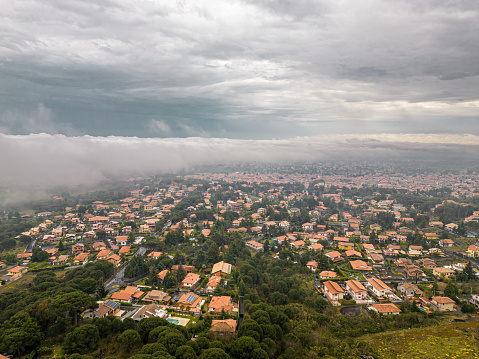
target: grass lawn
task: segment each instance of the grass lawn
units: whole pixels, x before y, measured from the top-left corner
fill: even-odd
[[[447,249],[450,250],[458,252],[463,251],[467,251],[468,246],[472,244],[475,244],[477,240],[474,238],[458,237],[457,240],[458,241],[462,243],[459,245],[457,244]]]
[[[32,273],[32,274],[27,273],[22,276],[22,277],[15,281],[4,286],[0,287],[0,293],[7,291],[18,286],[25,286],[32,283],[35,276],[36,275]]]
[[[479,322],[460,323],[419,329],[414,329],[392,332],[374,334],[361,338],[366,341],[374,348],[376,348],[377,358],[388,359],[418,358],[423,359],[441,358],[458,359],[479,358],[479,344],[477,341],[479,334],[478,330]]]
[[[49,262],[45,261],[43,262],[35,262],[29,263],[29,269],[36,269],[34,270],[41,269],[50,269],[53,267]]]
[[[66,269],[64,270],[54,271],[55,274],[57,278],[61,280],[62,279],[63,279],[65,275],[69,270],[70,269]]]

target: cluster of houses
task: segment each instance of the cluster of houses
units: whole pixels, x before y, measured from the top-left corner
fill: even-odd
[[[401,299],[394,293],[392,289],[381,280],[377,278],[369,278],[365,281],[351,280],[346,280],[342,286],[336,281],[324,281],[322,284],[322,289],[325,296],[333,305],[339,305],[341,300],[343,299],[346,294],[352,299],[361,304],[365,304],[374,302],[377,300],[372,299],[372,296],[379,300],[379,299],[387,301],[400,301]]]
[[[338,265],[358,273],[363,273],[368,276],[375,271],[384,271],[394,269],[398,275],[400,275],[405,279],[419,279],[427,277],[426,270],[432,271],[432,275],[439,279],[449,279],[458,272],[462,272],[467,263],[460,263],[439,267],[432,258],[442,258],[442,251],[437,248],[432,248],[425,250],[422,246],[416,245],[409,245],[407,250],[403,250],[401,245],[389,244],[383,246],[366,243],[356,243],[350,242],[350,238],[342,237],[334,237],[334,239],[330,240],[326,248],[320,243],[312,244],[307,247],[303,240],[299,241],[294,240],[291,244],[300,250],[320,251],[324,251],[325,255],[331,260],[334,265]],[[317,273],[318,264],[315,260],[307,263],[307,267]],[[332,276],[328,272],[326,277],[323,273],[318,273],[320,279],[335,278],[340,278],[340,275]],[[277,241],[284,241],[285,238],[277,239]]]
[[[149,317],[157,317],[164,318],[173,323],[185,326],[189,322],[188,316],[198,316],[202,313],[208,313],[220,319],[213,320],[212,331],[225,334],[235,333],[237,321],[228,317],[238,317],[238,303],[232,296],[216,296],[212,294],[216,287],[225,276],[229,275],[234,268],[231,264],[222,261],[214,264],[209,277],[203,277],[193,272],[194,266],[183,266],[186,275],[175,293],[171,294],[161,290],[153,289],[147,286],[129,286],[112,293],[106,301],[99,302],[97,309],[87,309],[83,315],[87,318],[97,318],[112,315],[120,319],[130,318],[136,321]],[[175,265],[169,270],[164,270],[158,274],[159,279],[163,280],[168,272],[177,272],[180,266]],[[204,278],[208,279],[206,284],[201,290],[199,287]],[[155,256],[159,252],[152,252]]]
[[[93,258],[96,260],[106,260],[112,263],[117,267],[122,263],[122,255],[129,255],[132,251],[131,246],[119,246],[106,241],[98,241],[91,243],[76,243],[72,245],[70,251],[64,250],[63,253],[68,253],[62,255],[58,247],[49,248],[44,250],[46,252],[51,256],[47,259],[51,265],[56,266],[68,264],[73,265],[79,265],[84,264]],[[17,259],[21,264],[26,266],[30,263],[33,253],[29,252],[17,253]]]
[[[396,292],[381,280],[377,278],[370,278],[363,282],[355,280],[347,280],[342,285],[335,281],[326,281],[322,283],[322,290],[326,298],[334,305],[340,305],[340,301],[347,295],[359,304],[369,304],[369,309],[380,314],[398,314],[402,311],[395,305],[404,301],[396,293],[400,294],[403,298],[411,301],[415,301],[419,309],[429,313],[431,310],[442,311],[454,311],[458,309],[456,302],[449,297],[433,296],[430,300],[423,296],[421,291],[416,284],[406,282],[398,284]]]
[[[397,170],[389,169],[387,175],[376,169],[358,174],[354,164],[349,166],[343,163],[340,167],[342,173],[331,173],[339,167],[324,165],[325,173],[316,178],[322,181],[316,184],[318,186],[342,188],[360,188],[364,186],[379,186],[383,188],[400,189],[406,188],[412,191],[426,191],[447,187],[452,189],[451,195],[457,197],[478,195],[474,192],[479,186],[479,181],[476,174],[432,173],[405,173],[401,169]],[[278,186],[270,191],[276,193],[284,184],[295,183],[303,183],[307,189],[311,179],[311,174],[303,171],[289,171],[280,173],[235,172],[231,173],[205,173],[185,176],[186,179],[197,179],[211,182],[215,181],[255,183],[274,183]],[[382,208],[394,205],[398,208],[402,208],[388,199],[375,202]],[[315,170],[322,170],[321,165],[315,165]],[[332,199],[339,200],[339,195]],[[351,177],[351,173],[356,174]]]
[[[309,210],[310,221],[294,227],[288,220],[273,221],[267,215],[273,208],[273,213],[278,213],[277,206],[285,208],[290,216],[296,216],[301,210],[290,206],[291,202],[307,196],[307,192],[285,194],[281,185],[274,186],[266,192],[259,192],[257,197],[277,200],[279,204],[264,206],[251,211],[255,202],[248,194],[236,190],[234,200],[212,202],[210,191],[230,190],[232,188],[217,184],[203,193],[203,199],[195,206],[187,207],[187,216],[177,223],[173,223],[163,232],[159,231],[160,239],[170,230],[180,230],[190,239],[200,235],[208,238],[215,223],[211,221],[197,222],[195,210],[201,208],[213,210],[216,222],[224,220],[222,214],[227,211],[237,212],[239,217],[231,222],[227,232],[237,231],[242,233],[257,234],[266,232],[272,228],[281,228],[287,234],[275,238],[280,245],[285,241],[290,245],[292,250],[300,250],[306,247],[311,250],[323,249],[320,240],[334,241],[338,250],[345,250],[345,255],[351,258],[359,256],[349,238],[359,238],[361,242],[368,244],[373,231],[378,242],[390,245],[379,253],[374,250],[368,251],[368,256],[374,263],[381,264],[384,256],[392,257],[406,255],[412,258],[420,257],[427,253],[420,246],[412,246],[406,251],[401,249],[399,243],[406,240],[408,234],[413,231],[410,225],[415,220],[404,215],[406,208],[392,200],[375,201],[371,199],[367,205],[360,198],[344,199],[339,189],[337,194],[326,194],[322,196],[337,203],[344,202],[353,210],[362,214],[354,216],[346,211],[328,215],[329,210],[318,196],[313,197],[318,201],[318,205]],[[110,206],[98,200],[92,204],[95,210],[104,215],[97,215],[90,213],[79,215],[70,207],[66,207],[66,214],[53,217],[58,225],[49,232],[54,222],[48,219],[38,226],[23,234],[33,237],[42,234],[43,243],[56,244],[62,240],[68,243],[91,241],[97,238],[100,230],[109,238],[123,238],[120,244],[124,246],[128,235],[132,231],[136,234],[154,234],[158,232],[157,224],[160,219],[168,214],[181,199],[197,189],[197,184],[191,186],[172,184],[167,188],[161,188],[147,195],[142,194],[147,187],[129,192],[130,196],[121,200],[118,205]],[[419,232],[434,248],[427,250],[428,254],[443,255],[441,248],[454,246],[453,239],[440,239],[437,231],[453,227],[454,223],[445,225],[438,221],[430,221],[429,226],[438,230]],[[394,230],[383,230],[379,224],[370,224],[371,219],[381,213],[391,213],[395,216]],[[255,250],[263,250],[263,244],[257,240],[249,240],[246,245]],[[336,224],[331,228],[318,222],[320,218]],[[329,254],[336,262],[342,257],[333,252]],[[471,256],[479,255],[479,248],[471,249]],[[131,221],[136,222],[136,228],[124,224]]]
[[[418,232],[428,244],[426,248],[420,245],[404,245],[409,233],[415,233],[414,219],[408,215],[408,209],[393,199],[363,201],[361,197],[345,198],[340,188],[334,193],[317,196],[306,191],[292,193],[286,190],[283,184],[298,181],[308,187],[310,179],[304,175],[247,174],[249,185],[269,179],[270,188],[256,193],[254,197],[228,185],[215,182],[219,180],[232,183],[243,178],[244,174],[205,174],[185,177],[211,180],[211,186],[203,192],[203,198],[195,205],[187,208],[185,217],[176,223],[169,222],[162,229],[157,225],[162,217],[167,217],[174,207],[191,192],[198,190],[199,185],[184,185],[172,183],[165,188],[138,188],[113,206],[97,201],[93,203],[94,213],[79,214],[74,208],[66,207],[64,215],[54,216],[50,213],[40,213],[37,217],[47,217],[44,222],[22,234],[39,239],[41,244],[53,246],[45,250],[50,254],[49,261],[54,266],[67,264],[80,265],[94,259],[106,260],[119,267],[124,261],[124,256],[131,254],[129,233],[136,234],[135,241],[141,242],[139,235],[157,235],[160,241],[170,230],[182,231],[185,237],[194,241],[197,236],[209,237],[215,221],[197,221],[196,209],[212,210],[216,221],[224,221],[223,214],[228,211],[237,212],[236,219],[230,222],[226,231],[253,234],[255,239],[245,238],[246,246],[256,251],[265,249],[261,234],[280,229],[284,234],[273,238],[272,242],[299,254],[305,251],[324,252],[334,265],[356,274],[364,274],[364,280],[349,279],[341,283],[334,281],[344,276],[330,268],[317,272],[318,262],[309,261],[306,266],[318,274],[318,278],[325,281],[322,289],[329,300],[339,302],[345,294],[358,301],[371,301],[373,297],[394,301],[399,299],[398,293],[408,297],[413,289],[407,281],[417,280],[427,276],[426,271],[431,271],[436,278],[449,278],[465,267],[464,263],[447,266],[438,266],[433,258],[444,257],[444,251],[455,245],[454,239],[444,238],[444,233],[452,234],[457,228],[457,224],[430,220],[428,230]],[[126,288],[113,294],[110,302],[152,302],[144,305],[171,306],[172,301],[195,315],[205,303],[193,292],[204,279],[185,265],[186,276],[179,287],[190,294],[185,298],[171,298],[163,292],[135,290]],[[301,225],[292,225],[292,218],[301,212],[293,203],[308,196],[313,197],[317,204],[308,209],[309,220]],[[377,273],[393,267],[406,281],[395,291],[386,286]],[[13,277],[27,270],[32,254],[25,252],[17,255],[21,270],[15,267],[16,273],[8,273]],[[393,215],[392,229],[384,229],[376,222],[376,218],[385,213]],[[204,287],[205,292],[212,293],[221,280],[221,275],[211,275]],[[227,200],[212,200],[212,191],[231,191],[235,195]],[[328,201],[345,204],[348,211],[334,213],[324,204]],[[334,176],[314,186],[334,186],[344,180]],[[268,214],[280,214],[278,207],[287,211],[289,218],[274,221]],[[479,245],[471,245],[466,252],[469,257],[479,257]],[[228,263],[216,263],[212,274],[221,266],[219,273],[228,274]],[[69,252],[59,251],[59,242],[69,244]],[[258,205],[263,197],[275,204]],[[160,252],[151,252],[149,258],[159,258]],[[160,280],[164,279],[168,271],[163,271],[158,274]],[[479,212],[467,219],[473,221],[479,219]],[[157,313],[158,309],[152,308],[143,313]],[[107,240],[99,240],[106,236]]]

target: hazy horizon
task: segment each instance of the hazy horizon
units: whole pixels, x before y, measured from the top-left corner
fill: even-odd
[[[90,2],[72,0],[56,1],[27,0],[20,2],[4,2],[0,16],[0,163],[4,169],[0,175],[0,184],[6,186],[48,186],[65,183],[92,183],[124,174],[182,169],[191,165],[258,160],[271,162],[355,158],[414,158],[455,163],[458,159],[467,163],[477,158],[479,129],[479,55],[477,41],[479,26],[479,3],[474,1],[402,2],[372,0],[363,2],[349,1],[216,1],[131,1],[105,0]]]

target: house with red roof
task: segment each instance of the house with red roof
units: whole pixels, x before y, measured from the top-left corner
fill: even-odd
[[[249,240],[251,241],[246,242],[246,246],[253,249],[258,250],[260,250],[264,248],[263,244],[260,243],[253,240]]]
[[[236,320],[232,319],[226,319],[224,320],[212,320],[210,331],[218,335],[231,335],[235,333],[236,329]]]
[[[213,296],[211,299],[210,303],[208,305],[208,312],[211,313],[216,314],[220,314],[224,310],[227,314],[231,314],[235,308],[236,310],[238,309],[234,307],[233,303],[232,298],[231,296]]]
[[[152,251],[154,252],[149,253],[147,257],[150,259],[148,260],[154,260],[159,259],[162,255],[164,253],[160,252]]]
[[[332,259],[333,263],[335,263],[343,260],[343,259],[340,252],[336,251],[334,251],[326,253],[326,256],[331,259]]]
[[[210,277],[207,284],[206,285],[206,291],[210,293],[212,293],[216,288],[221,281],[223,279],[219,276],[214,275]]]
[[[339,277],[336,272],[332,271],[324,271],[320,272],[319,275],[318,275],[320,279],[330,279],[337,278]]]
[[[134,296],[134,294],[138,292],[139,288],[135,286],[127,286],[125,289],[115,292],[111,295],[110,299],[119,301],[128,302],[133,302]]]
[[[367,290],[359,281],[355,280],[349,280],[345,282],[345,284],[346,290],[349,294],[353,300],[366,300],[369,298],[367,292]]]
[[[184,289],[193,289],[200,283],[200,279],[201,279],[199,275],[195,273],[188,273],[182,282],[181,281],[180,287]]]
[[[169,272],[169,270],[163,270],[158,273],[158,277],[162,282],[166,276]]]
[[[306,267],[312,271],[314,272],[318,267],[318,263],[315,261],[309,261],[308,263],[307,261]]]
[[[314,251],[320,251],[324,249],[322,248],[324,248],[322,244],[318,243],[310,245],[308,247],[309,250]]]
[[[383,315],[396,315],[401,313],[401,311],[395,304],[391,303],[386,303],[382,304],[372,304],[370,307],[371,310]]]
[[[200,311],[201,306],[204,304],[204,299],[198,295],[192,292],[187,292],[182,295],[179,299],[176,304],[177,307],[182,308],[184,309],[182,310],[188,310],[195,313]]]
[[[305,246],[305,242],[303,240],[299,240],[291,243],[291,248],[294,249],[300,249],[304,247]]]
[[[340,287],[338,283],[331,281],[327,281],[323,283],[324,287],[323,288],[325,294],[328,298],[329,300],[338,302],[339,300],[343,299],[344,294],[344,290]]]
[[[111,251],[107,249],[103,250],[102,250],[97,254],[96,258],[97,260],[101,260],[105,259],[109,256]]]
[[[444,297],[436,296],[431,298],[431,302],[434,307],[439,311],[454,311],[455,303],[455,301],[448,297]]]

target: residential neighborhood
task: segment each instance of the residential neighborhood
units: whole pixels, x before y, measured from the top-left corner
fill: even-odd
[[[204,328],[205,318],[212,321],[204,331],[216,335],[237,335],[245,318],[252,320],[247,310],[263,301],[279,305],[307,301],[343,312],[370,318],[391,316],[402,318],[413,312],[427,316],[470,313],[476,314],[479,276],[479,231],[479,209],[473,201],[475,177],[464,174],[448,178],[437,175],[417,175],[406,190],[408,179],[398,174],[386,176],[371,175],[354,176],[271,173],[207,173],[185,176],[166,181],[145,179],[111,199],[100,198],[93,201],[20,216],[18,221],[33,224],[13,237],[16,246],[5,248],[1,258],[0,279],[4,289],[48,271],[58,274],[88,272],[97,267],[91,286],[84,289],[95,302],[80,313],[84,321],[110,317],[139,323],[146,318],[161,318],[174,325],[186,328]],[[424,193],[435,193],[434,201],[421,203]],[[60,196],[51,200],[53,204],[66,202]]]

